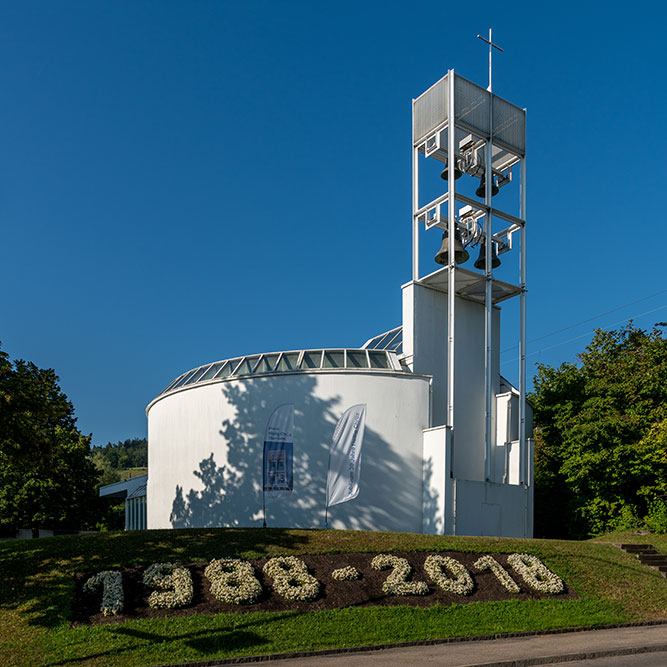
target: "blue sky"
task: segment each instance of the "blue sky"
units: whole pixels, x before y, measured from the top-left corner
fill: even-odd
[[[528,109],[528,339],[536,339],[568,326],[568,330],[531,343],[529,361],[555,364],[575,358],[596,326],[607,327],[631,317],[644,328],[667,318],[663,199],[667,145],[664,129],[666,55],[659,32],[666,10],[656,3],[573,3],[319,2],[95,1],[26,2],[0,2],[0,117],[2,132],[0,195],[3,300],[0,339],[9,355],[55,369],[76,409],[79,428],[98,444],[146,434],[145,405],[183,370],[217,359],[272,350],[361,345],[369,337],[400,324],[400,287],[411,275],[411,100],[451,69],[486,86],[488,50],[475,36],[493,27],[495,40],[506,50],[494,59],[494,92]],[[615,312],[578,326],[570,326],[616,308]],[[502,370],[512,380],[515,363],[504,363]]]

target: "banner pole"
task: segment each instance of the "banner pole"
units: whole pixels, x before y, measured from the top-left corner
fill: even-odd
[[[267,527],[266,518],[265,494],[266,488],[266,439],[265,441],[263,451],[262,488],[262,498],[263,520],[263,527],[266,528]]]
[[[294,418],[294,404],[282,404],[275,409],[269,417],[265,431],[262,468],[262,503],[263,527],[267,528],[266,491],[270,492],[269,501],[272,502],[280,499],[293,492],[293,462]]]
[[[339,419],[334,429],[331,445],[329,451],[325,492],[325,528],[328,528],[328,507],[356,498],[359,492],[359,477],[361,461],[361,450],[364,432],[367,404],[357,404],[347,409]]]
[[[330,468],[331,462],[331,450],[330,448],[329,453],[327,469],[327,479],[325,487],[325,517],[324,528],[328,530],[328,516],[329,484],[328,473]]]

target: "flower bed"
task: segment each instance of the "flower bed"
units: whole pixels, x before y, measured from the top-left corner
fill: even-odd
[[[509,592],[517,594],[520,592],[520,588],[496,559],[491,556],[487,555],[478,559],[474,564],[474,568],[479,571],[490,570],[496,577],[501,585]]]
[[[152,593],[161,592],[143,583],[148,567],[130,567],[105,578],[101,572],[77,575],[76,598],[73,605],[75,623],[106,622],[110,619],[240,611],[316,610],[350,606],[405,605],[427,606],[509,599],[523,600],[556,595],[563,598],[574,597],[574,593],[565,587],[558,593],[541,591],[535,587],[534,578],[544,587],[549,575],[538,575],[539,568],[522,557],[519,561],[502,554],[397,552],[389,554],[355,553],[314,554],[245,561],[238,559],[216,559],[208,563],[184,563],[174,567],[185,569],[190,575],[193,588],[191,602],[185,606],[173,607],[166,605],[151,606],[148,602]],[[124,593],[124,609],[112,603],[114,591]],[[104,594],[103,577],[110,591]],[[85,583],[96,577],[97,585]],[[544,566],[553,577],[558,577]]]
[[[458,561],[453,558],[447,556],[433,555],[429,555],[425,561],[424,568],[429,577],[443,590],[452,592],[458,595],[467,596],[472,592],[474,585],[471,577],[466,568]],[[449,573],[454,576],[448,576]]]
[[[338,581],[353,581],[357,580],[361,577],[361,573],[355,568],[350,566],[345,567],[333,570],[331,573],[332,578]]]
[[[537,557],[523,553],[521,554],[511,554],[508,558],[508,562],[530,587],[542,593],[557,594],[563,591],[564,587],[563,581],[554,573],[549,570]]]
[[[392,571],[387,577],[382,587],[383,592],[389,595],[403,596],[412,595],[425,595],[429,592],[428,585],[422,581],[408,581],[412,568],[407,559],[393,555],[385,554],[380,554],[371,560],[371,567],[376,570],[380,570],[391,569]]]
[[[157,589],[150,594],[148,602],[151,607],[157,609],[173,609],[187,606],[191,603],[193,594],[193,587],[191,574],[186,568],[180,567],[173,563],[155,563],[147,568],[143,576],[143,583],[149,588]]]
[[[262,592],[262,586],[255,576],[253,567],[250,563],[237,559],[214,559],[206,568],[204,572],[205,576],[210,582],[211,592],[218,600],[231,604],[250,604],[256,602]]]
[[[124,610],[124,594],[122,584],[122,573],[117,571],[101,571],[90,577],[83,585],[83,591],[86,593],[93,593],[102,588],[102,593],[100,610],[104,616],[118,615]]]
[[[319,593],[320,585],[316,578],[309,574],[305,563],[300,559],[292,556],[272,558],[264,565],[263,572],[273,579],[273,588],[279,595],[287,600],[310,601],[315,600]]]

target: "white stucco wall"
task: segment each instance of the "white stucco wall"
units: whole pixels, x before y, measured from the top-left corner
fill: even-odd
[[[484,328],[485,309],[483,305],[457,296],[456,302],[455,337],[455,397],[452,462],[453,474],[457,478],[484,481],[485,452],[484,396],[485,384],[484,355],[485,351]],[[432,408],[432,423],[433,427],[447,424],[448,296],[445,292],[414,282],[403,285],[403,349],[413,372],[433,375]],[[492,344],[492,395],[498,394],[500,386],[499,361],[500,333],[500,310],[494,307],[492,314],[493,339]]]
[[[365,437],[363,442],[360,493],[356,499],[329,509],[331,527],[340,528],[421,532],[422,528],[422,430],[429,427],[429,378],[397,372],[319,371],[251,377],[194,386],[162,397],[148,408],[149,471],[148,476],[148,528],[262,525],[262,455],[265,425],[272,411],[283,402],[295,404],[294,491],[290,497],[267,505],[268,526],[322,527],[329,445],[335,424],[345,409],[360,402],[368,405]]]
[[[439,426],[423,431],[423,513],[422,532],[433,534],[451,534],[453,530],[452,518],[453,492],[453,479],[451,475],[451,431],[445,426]]]
[[[495,536],[529,538],[533,536],[532,488],[521,485],[501,484],[456,479],[454,483],[454,492],[455,498],[453,506],[455,531],[455,535]]]

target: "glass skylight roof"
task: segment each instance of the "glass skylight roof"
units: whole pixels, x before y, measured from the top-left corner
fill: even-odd
[[[368,340],[363,346],[364,349],[373,349],[393,351],[401,355],[402,351],[402,344],[403,340],[402,335],[402,325],[387,332],[383,333]]]
[[[351,370],[403,372],[409,372],[408,368],[399,361],[396,351],[392,349],[345,349],[326,349],[273,353],[246,356],[210,363],[191,370],[178,377],[161,392],[160,396],[182,387],[227,378],[289,372],[307,372],[320,369],[331,370]],[[400,327],[389,333],[402,332]]]

